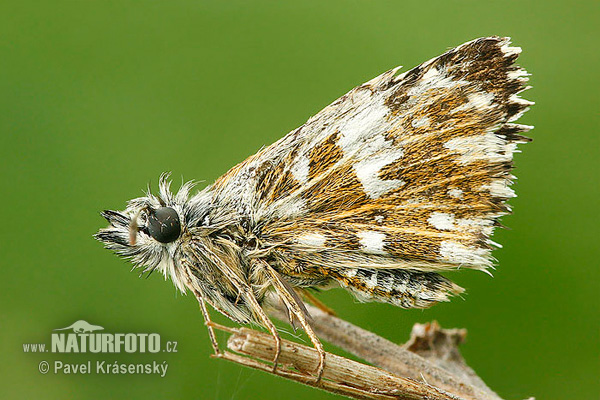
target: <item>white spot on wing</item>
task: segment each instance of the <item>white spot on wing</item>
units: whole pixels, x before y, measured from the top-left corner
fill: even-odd
[[[514,190],[509,187],[509,182],[504,179],[493,180],[489,185],[484,185],[480,188],[483,190],[488,190],[493,196],[504,197],[509,198],[516,197]]]
[[[482,109],[490,107],[495,96],[493,93],[483,92],[477,92],[467,95],[468,101],[466,105],[478,109]]]
[[[302,235],[297,238],[297,242],[300,244],[312,247],[322,247],[327,239],[322,234],[316,233],[307,233],[303,235]]]
[[[440,248],[440,255],[442,260],[458,264],[467,264],[477,266],[484,268],[491,266],[490,253],[492,252],[488,249],[468,246],[452,241],[442,241]]]
[[[442,230],[452,230],[455,228],[454,223],[454,215],[452,214],[437,212],[433,212],[427,222],[437,229]]]
[[[365,146],[367,146],[366,139],[375,135],[379,130],[389,110],[381,101],[376,101],[372,100],[367,102],[367,105],[360,110],[342,126],[340,128],[341,134],[339,145],[346,154],[351,155],[365,150]]]
[[[378,198],[389,191],[398,188],[405,183],[401,180],[396,179],[388,180],[383,180],[379,178],[379,174],[382,168],[387,165],[396,160],[402,156],[402,151],[398,149],[395,151],[389,151],[356,163],[354,167],[358,180],[360,181],[368,196],[374,199]]]
[[[461,163],[468,163],[483,159],[487,159],[491,162],[502,162],[512,160],[516,147],[516,143],[509,142],[491,132],[482,135],[458,137],[445,142],[444,147],[461,155],[459,159]]]
[[[388,107],[383,104],[383,99],[370,99],[365,107],[360,110],[340,128],[341,136],[338,144],[346,157],[358,160],[353,166],[358,179],[361,183],[367,195],[373,198],[377,198],[389,191],[400,187],[404,182],[400,180],[383,180],[379,178],[379,173],[382,168],[403,156],[403,151],[390,141],[386,140],[383,134],[387,122],[386,117],[389,111]]]
[[[291,172],[294,177],[299,183],[303,184],[307,182],[309,173],[310,161],[306,156],[300,155],[296,160],[294,164],[291,169]]]
[[[275,217],[297,217],[305,214],[306,210],[306,202],[304,199],[297,197],[293,197],[287,198],[285,202],[280,203],[278,207],[273,208],[273,212]]]
[[[439,75],[439,71],[435,67],[431,67],[422,77],[422,80],[427,81],[428,81],[432,80],[435,76]]]
[[[456,88],[468,84],[468,82],[464,80],[456,80],[449,76],[445,76],[440,70],[434,70],[438,73],[433,73],[431,69],[423,77],[421,83],[412,87],[407,93],[410,96],[416,96],[420,95],[429,90],[433,88],[443,88],[447,89]]]
[[[356,276],[357,272],[357,269],[346,269],[341,272],[342,274],[343,275],[348,278],[352,278]]]
[[[365,287],[369,289],[372,289],[378,286],[377,272],[374,272],[369,279],[365,281]]]
[[[430,224],[437,229],[442,230],[446,230],[480,232],[489,237],[493,232],[493,221],[490,217],[468,218],[456,219],[454,214],[437,212],[433,212],[428,220],[429,224]]]
[[[384,240],[386,237],[386,235],[380,232],[372,231],[361,231],[363,232],[358,232],[357,236],[359,237],[362,250],[369,253],[378,254],[386,254],[383,249],[384,245]]]
[[[463,192],[461,189],[455,188],[453,188],[448,190],[448,195],[455,198],[461,199],[463,196]]]

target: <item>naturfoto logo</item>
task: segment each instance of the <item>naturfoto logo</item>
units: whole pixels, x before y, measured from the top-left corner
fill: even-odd
[[[67,327],[53,330],[56,331],[62,331],[72,329],[73,333],[52,333],[51,340],[52,353],[119,353],[124,352],[129,353],[133,353],[137,352],[142,353],[158,353],[161,349],[161,342],[159,333],[96,333],[104,329],[102,326],[93,325],[83,320],[80,320]]]
[[[66,327],[54,329],[51,335],[51,346],[44,343],[29,343],[23,344],[23,350],[27,353],[149,353],[167,352],[172,353],[177,352],[177,341],[162,342],[160,334],[156,333],[115,333],[105,332],[104,327],[91,324],[84,320],[79,320]]]
[[[91,324],[84,320],[79,320],[66,327],[54,329],[51,334],[51,345],[47,347],[47,343],[23,344],[23,350],[27,353],[155,353],[163,352],[177,353],[177,341],[168,341],[162,342],[160,334],[156,333],[112,333],[106,332],[103,326]],[[123,363],[118,360],[98,360],[81,363],[73,363],[61,360],[48,361],[42,360],[38,367],[40,373],[45,374],[49,372],[67,374],[154,374],[164,378],[168,368],[167,361],[156,361],[141,363]]]

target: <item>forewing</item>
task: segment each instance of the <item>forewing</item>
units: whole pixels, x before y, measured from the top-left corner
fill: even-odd
[[[217,181],[212,189],[220,201],[229,202],[249,214],[262,229],[262,236],[267,244],[274,246],[288,263],[329,267],[408,268],[424,271],[459,266],[484,269],[492,265],[490,236],[499,217],[510,211],[505,201],[515,195],[510,188],[512,162],[517,143],[529,141],[521,134],[532,127],[514,123],[531,104],[517,96],[525,87],[527,73],[513,63],[521,50],[511,46],[508,38],[489,37],[468,42],[403,74],[391,70],[347,93],[279,141],[237,166]]]

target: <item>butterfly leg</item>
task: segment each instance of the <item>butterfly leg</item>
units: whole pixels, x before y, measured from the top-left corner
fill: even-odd
[[[215,353],[215,355],[219,356],[222,354],[219,348],[218,344],[210,316],[210,315],[206,306],[206,303],[202,295],[196,288],[193,284],[190,276],[191,272],[188,265],[185,269],[188,286],[198,300],[205,324],[207,327],[211,344]]]
[[[262,307],[258,302],[251,290],[248,286],[244,285],[242,289],[243,294],[253,312],[257,315],[260,321],[269,331],[273,337],[275,341],[275,355],[273,359],[273,366],[272,371],[275,372],[277,368],[279,358],[281,351],[281,339],[277,330],[273,323],[265,312]]]
[[[271,283],[288,309],[298,321],[309,337],[319,356],[319,362],[317,369],[316,384],[320,381],[323,375],[325,363],[325,356],[326,354],[318,337],[308,322],[309,315],[294,289],[290,287],[288,283],[281,277],[279,273],[266,263],[261,263],[262,267],[271,279]]]
[[[214,351],[217,356],[221,354],[213,327],[211,325],[212,322],[206,306],[206,302],[200,296],[200,298],[196,295],[198,299],[203,316],[209,333],[209,337]]]
[[[281,339],[276,328],[273,323],[267,315],[256,298],[252,288],[224,263],[209,253],[204,253],[221,271],[226,279],[228,279],[231,283],[239,292],[247,303],[249,308],[255,315],[260,323],[269,330],[275,341],[275,354],[273,360],[273,372],[276,371],[281,351]],[[188,274],[191,273],[188,266]]]

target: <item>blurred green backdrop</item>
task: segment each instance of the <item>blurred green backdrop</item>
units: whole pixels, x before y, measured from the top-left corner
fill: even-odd
[[[191,296],[181,296],[158,275],[143,280],[91,237],[105,222],[97,213],[104,208],[122,209],[126,200],[136,196],[163,171],[172,171],[175,178],[211,181],[239,161],[282,136],[349,89],[400,63],[409,68],[469,39],[492,34],[512,36],[515,44],[525,49],[519,62],[533,74],[526,98],[538,103],[521,121],[535,125],[534,140],[517,157],[515,213],[503,222],[512,229],[499,231],[494,238],[505,247],[495,253],[500,263],[494,278],[468,270],[452,276],[469,291],[464,298],[423,311],[405,311],[383,304],[357,304],[343,291],[326,292],[321,298],[344,318],[400,343],[406,340],[412,324],[437,319],[444,327],[466,327],[470,334],[462,349],[468,362],[494,390],[507,399],[583,399],[598,398],[599,386],[598,161],[598,2],[518,1],[489,2],[473,1],[292,1],[4,1],[0,3],[0,153],[2,181],[1,379],[0,398],[67,398],[330,399],[334,396],[210,358],[211,349],[197,304]],[[104,326],[108,332],[159,332],[164,340],[177,340],[179,353],[152,355],[83,355],[25,354],[22,343],[47,343],[52,329],[66,326],[79,319]],[[88,359],[127,362],[168,361],[167,377],[39,374],[40,360],[74,362]]]

